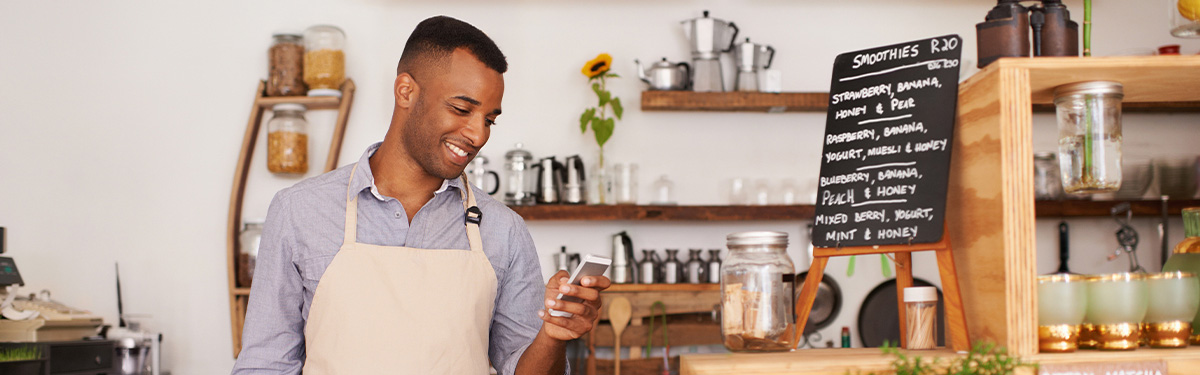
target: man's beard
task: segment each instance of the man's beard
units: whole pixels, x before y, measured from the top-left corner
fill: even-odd
[[[427,110],[424,96],[419,96],[412,113],[406,121],[404,127],[405,131],[401,140],[412,157],[427,174],[444,179],[452,179],[457,177],[462,173],[462,169],[448,168],[440,154],[446,152],[440,135],[434,133],[431,125],[427,123]]]

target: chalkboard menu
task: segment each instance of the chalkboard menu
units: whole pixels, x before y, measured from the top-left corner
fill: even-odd
[[[821,161],[813,236],[814,245],[820,247],[861,246],[937,242],[942,238],[951,148],[956,109],[962,40],[957,34],[841,54],[835,60]]]

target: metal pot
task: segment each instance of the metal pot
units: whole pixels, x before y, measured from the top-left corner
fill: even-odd
[[[650,65],[648,69],[643,68],[639,60],[635,59],[637,65],[638,77],[643,81],[650,85],[650,90],[685,90],[689,89],[691,82],[691,66],[685,62],[674,63],[669,61],[664,57],[660,61]]]

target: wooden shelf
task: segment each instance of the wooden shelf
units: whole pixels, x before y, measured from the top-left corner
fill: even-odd
[[[684,354],[681,358],[681,375],[694,375],[740,373],[767,374],[798,374],[843,375],[847,373],[889,372],[892,357],[884,354],[877,348],[856,348],[852,349],[816,349],[777,353]],[[1043,364],[1099,363],[1154,361],[1167,361],[1169,374],[1190,374],[1200,367],[1200,348],[1193,347],[1184,349],[1156,349],[1142,348],[1132,351],[1109,351],[1081,350],[1073,353],[1049,354],[1036,354],[1024,357],[1025,361]],[[955,357],[960,355],[940,347],[934,350],[902,350],[908,356],[919,356],[926,359]]]
[[[527,221],[560,220],[625,220],[668,221],[730,221],[753,220],[804,220],[813,218],[814,210],[812,205],[729,206],[681,206],[597,205],[537,205],[533,206],[510,206]]]
[[[1111,216],[1111,208],[1125,201],[1100,201],[1067,200],[1063,201],[1035,201],[1036,213],[1038,217],[1102,217]],[[1134,216],[1161,216],[1161,202],[1157,200],[1139,200],[1137,201],[1130,201]],[[1180,215],[1183,208],[1190,207],[1200,207],[1200,200],[1168,200],[1168,210],[1171,216]]]
[[[712,283],[707,283],[703,284],[614,284],[604,291],[607,293],[612,292],[683,292],[712,291],[719,291],[720,284]]]
[[[621,220],[644,221],[761,221],[812,220],[815,209],[813,205],[726,206],[647,206],[625,205],[540,205],[536,206],[510,206],[527,221],[577,220],[586,221],[610,221]],[[1066,200],[1062,201],[1036,201],[1036,217],[1110,217],[1110,209],[1124,200],[1108,201]],[[1160,200],[1137,200],[1131,201],[1135,216],[1160,216]],[[1179,215],[1183,207],[1200,207],[1200,200],[1169,200],[1169,215]]]
[[[338,109],[340,102],[340,97],[322,96],[315,97],[301,96],[288,96],[284,97],[261,97],[256,100],[256,105],[270,110],[274,105],[288,103],[305,105],[308,110],[325,109]]]
[[[1131,103],[1127,102],[1122,103],[1122,113],[1193,113],[1200,112],[1200,101],[1189,101],[1187,102],[1135,102]],[[1033,111],[1039,113],[1055,113],[1055,106],[1049,103],[1033,104]]]
[[[746,112],[826,112],[829,100],[829,93],[771,93],[749,92],[703,92],[681,91],[643,91],[641,98],[641,110],[646,111],[723,111]]]

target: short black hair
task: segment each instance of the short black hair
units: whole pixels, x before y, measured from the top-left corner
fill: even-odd
[[[492,39],[479,29],[467,23],[451,17],[443,16],[436,16],[424,20],[418,24],[408,39],[397,67],[397,74],[410,73],[420,65],[437,62],[447,57],[457,48],[465,48],[489,68],[503,75],[507,69],[506,58]]]

